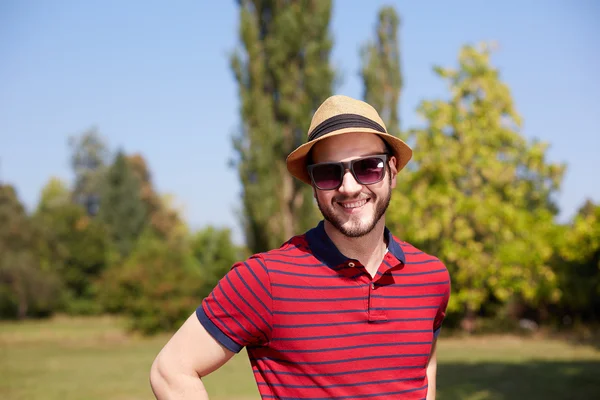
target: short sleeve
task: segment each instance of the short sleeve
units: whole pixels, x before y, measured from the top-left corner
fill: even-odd
[[[210,294],[205,298],[197,309],[196,314],[200,322],[209,333],[224,346],[230,350],[237,353],[244,347],[250,345],[263,345],[270,341],[272,326],[272,301],[270,279],[264,260],[259,256],[253,256],[245,261],[234,264],[230,270],[219,282]]]
[[[446,312],[450,296],[450,291],[451,291],[449,275],[448,274],[448,279],[442,300],[440,301],[434,321],[433,327],[434,331],[434,337],[437,338],[441,330],[442,324],[446,316]]]

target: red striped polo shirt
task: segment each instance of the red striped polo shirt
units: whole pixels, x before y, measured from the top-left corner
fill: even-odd
[[[358,260],[348,258],[341,254],[327,235],[322,220],[318,226],[301,235],[292,238],[278,249],[258,254],[234,265],[197,309],[196,313],[203,326],[223,345],[236,353],[246,347],[262,399],[361,399],[386,398],[425,399],[427,391],[426,366],[434,338],[438,333],[444,319],[450,291],[450,279],[445,265],[437,259],[394,237],[386,227],[388,250],[373,280]]]

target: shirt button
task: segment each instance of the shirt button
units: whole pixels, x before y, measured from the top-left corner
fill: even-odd
[[[348,265],[349,267],[353,267],[356,265],[352,262],[349,262]]]
[[[375,289],[375,285],[373,282],[371,285],[371,289],[375,290],[373,289]]]

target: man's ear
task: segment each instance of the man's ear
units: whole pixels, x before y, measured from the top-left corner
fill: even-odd
[[[395,156],[391,156],[388,161],[389,171],[391,178],[391,188],[395,188],[396,187],[397,177],[398,172],[397,169],[397,160]]]

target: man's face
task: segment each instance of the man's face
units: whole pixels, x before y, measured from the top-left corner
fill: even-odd
[[[349,237],[360,237],[370,233],[385,213],[389,204],[392,190],[396,185],[396,158],[390,156],[384,177],[381,181],[371,185],[360,185],[349,170],[345,172],[341,186],[334,190],[323,190],[313,187],[315,199],[324,218],[343,234]],[[350,133],[332,137],[318,142],[313,148],[312,153],[313,163],[347,161],[366,156],[386,153],[386,147],[382,139],[373,134]]]

